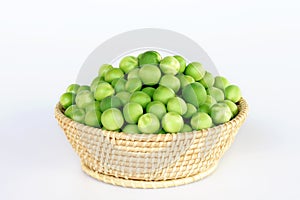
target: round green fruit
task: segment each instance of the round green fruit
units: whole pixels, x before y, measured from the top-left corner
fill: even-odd
[[[148,51],[138,56],[139,66],[143,67],[141,66],[148,64],[152,64],[156,65],[160,63],[161,57],[159,53],[155,51]]]
[[[217,102],[224,100],[224,94],[222,90],[218,88],[214,87],[211,87],[207,89],[207,94],[208,94],[214,98]]]
[[[167,112],[166,109],[165,105],[162,102],[158,101],[153,101],[149,103],[148,104],[146,108],[146,112],[148,113],[152,113],[155,114],[158,118],[159,119],[161,120],[162,118],[166,113]]]
[[[124,119],[122,114],[120,110],[116,108],[110,108],[103,112],[101,116],[101,122],[106,129],[107,130],[116,130],[120,129],[123,125],[124,123]]]
[[[66,92],[70,92],[76,94],[77,94],[78,88],[79,90],[80,85],[76,84],[72,84],[68,86],[66,90]]]
[[[229,100],[225,100],[220,102],[221,103],[226,103],[227,105],[230,109],[232,113],[232,117],[235,117],[238,113],[239,112],[238,109],[237,105],[233,102]]]
[[[111,96],[115,93],[114,89],[109,83],[103,82],[105,83],[100,83],[97,87],[94,93],[94,98],[99,101],[100,101],[106,97]]]
[[[123,109],[124,118],[127,123],[137,123],[139,118],[143,113],[143,108],[140,104],[132,102],[130,102],[126,104]]]
[[[71,92],[67,92],[63,94],[62,94],[60,98],[60,103],[64,109],[65,109],[74,104],[75,100],[75,96],[77,96],[73,93]]]
[[[180,82],[181,88],[183,88],[188,85],[196,81],[193,79],[193,77],[186,75],[182,74],[178,74],[177,77],[179,78]]]
[[[160,86],[154,91],[153,96],[153,100],[156,101],[161,101],[162,103],[167,104],[168,100],[174,97],[175,97],[175,92],[171,89],[167,87],[163,86]]]
[[[220,76],[216,76],[215,79],[214,84],[213,86],[220,89],[224,92],[226,87],[230,84],[228,80],[224,77]]]
[[[237,103],[241,98],[241,92],[239,87],[235,85],[230,85],[226,87],[225,90],[225,95],[226,99],[231,101],[235,103]]]
[[[210,116],[206,113],[198,112],[194,114],[191,119],[191,125],[194,130],[199,130],[209,128],[213,126],[212,120]]]
[[[184,115],[187,111],[187,106],[184,100],[179,97],[174,97],[170,99],[169,100],[167,103],[167,108],[168,112],[175,112],[181,115]]]
[[[180,64],[178,60],[172,56],[168,56],[164,58],[163,58],[160,63],[160,67],[161,71],[165,74],[170,74],[175,75],[179,72],[180,68]]]
[[[139,78],[139,72],[140,68],[136,68],[132,70],[128,73],[127,78],[128,79],[135,78]]]
[[[197,62],[193,62],[189,64],[188,64],[187,68],[186,66],[185,74],[190,76],[193,77],[195,81],[199,81],[200,80],[204,77],[205,73],[205,69],[203,67],[201,63]]]
[[[165,131],[169,133],[175,133],[180,132],[180,131],[183,127],[184,123],[183,118],[177,113],[173,112],[169,112],[165,114],[162,119],[162,126]]]
[[[154,114],[150,113],[146,113],[139,118],[138,123],[138,129],[139,129],[141,133],[150,134],[157,133],[160,129],[160,123],[158,118]]]
[[[109,96],[105,98],[101,101],[100,105],[100,109],[102,113],[103,112],[108,109],[111,108],[119,108],[123,105],[121,100],[116,96]]]
[[[75,100],[76,104],[79,108],[84,108],[91,103],[95,101],[94,97],[92,92],[85,90],[80,92],[76,95],[76,96]]]
[[[125,57],[120,61],[119,66],[120,69],[124,71],[123,72],[127,74],[130,71],[137,67],[138,67],[138,59],[136,57],[132,56],[127,56]]]
[[[90,88],[92,92],[95,92],[96,89],[99,84],[105,82],[103,79],[104,78],[99,76],[95,78],[94,78],[91,84]]]
[[[147,94],[152,98],[155,90],[155,88],[151,87],[146,87],[141,90]]]
[[[189,103],[193,104],[197,108],[204,103],[207,97],[206,91],[203,85],[197,82],[194,82],[184,87],[182,91],[182,95],[184,100]]]
[[[161,73],[160,69],[156,66],[155,65],[151,65],[147,64],[147,65],[142,66],[138,73],[139,77],[143,83],[143,84],[148,85],[154,85],[158,83],[161,77]]]
[[[142,87],[142,81],[138,78],[130,78],[132,79],[128,79],[125,85],[125,90],[131,93],[136,92],[134,91],[139,91]]]
[[[84,90],[88,91],[92,91],[90,89],[90,86],[87,85],[83,85],[79,87],[77,91],[77,94],[82,91],[86,91]]]
[[[150,101],[151,103],[151,99],[149,95],[141,91],[137,91],[135,92],[134,92],[131,96],[129,101],[132,102],[138,103],[139,104],[144,108],[146,108],[146,106]]]
[[[212,106],[210,110],[210,115],[214,123],[214,124],[219,125],[217,124],[222,124],[229,121],[231,119],[232,115],[232,113],[229,107],[224,103],[217,103]]]
[[[97,110],[91,110],[87,112],[86,111],[85,120],[85,124],[89,126],[96,127],[101,127],[101,112]]]
[[[105,77],[106,73],[110,70],[113,69],[113,66],[109,64],[104,64],[99,68],[98,75],[100,77]]]
[[[162,77],[159,83],[160,85],[170,88],[176,93],[179,91],[180,87],[181,83],[180,85],[180,81],[176,76],[169,74],[163,76]]]
[[[106,72],[105,77],[105,79],[104,77],[105,81],[110,83],[111,82],[115,79],[118,79],[124,77],[124,74],[122,70],[118,68],[113,68]]]

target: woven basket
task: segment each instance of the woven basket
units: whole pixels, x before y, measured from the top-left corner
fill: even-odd
[[[104,182],[125,187],[142,188],[158,188],[175,186],[185,184],[199,180],[212,173],[215,169],[220,159],[224,153],[231,145],[238,130],[246,118],[248,111],[248,106],[245,100],[242,98],[238,104],[239,112],[235,118],[224,124],[211,128],[192,132],[172,134],[129,134],[103,130],[91,127],[75,122],[64,115],[62,107],[57,103],[55,110],[55,116],[59,124],[64,131],[73,148],[80,157],[83,171],[95,178]]]

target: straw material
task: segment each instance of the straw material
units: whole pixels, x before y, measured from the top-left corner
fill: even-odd
[[[125,187],[140,188],[158,188],[175,186],[185,184],[199,180],[207,176],[213,172],[216,167],[219,160],[232,143],[237,132],[247,116],[248,110],[248,106],[245,100],[241,99],[239,103],[239,114],[232,120],[224,124],[211,128],[186,133],[166,134],[129,134],[104,130],[87,126],[76,122],[70,119],[64,115],[62,107],[58,104],[55,109],[55,116],[73,148],[80,157],[83,171],[95,178],[104,182]]]

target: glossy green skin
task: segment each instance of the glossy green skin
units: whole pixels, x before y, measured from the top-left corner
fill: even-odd
[[[129,92],[123,91],[118,93],[117,92],[116,97],[117,97],[121,100],[122,104],[123,105],[124,105],[129,102],[129,100],[131,96],[131,94]]]
[[[85,91],[90,91],[90,86],[86,85],[83,85],[79,87],[77,91],[77,94],[81,92],[82,91],[87,90]]]
[[[119,108],[123,105],[121,100],[116,96],[109,96],[105,98],[100,102],[100,108],[101,112],[103,112],[108,109],[111,108]]]
[[[185,86],[182,90],[182,94],[183,98],[187,103],[191,103],[192,104],[196,107],[198,108],[200,105],[204,104],[207,97],[206,91],[203,85],[197,82],[195,82]]]
[[[221,103],[226,103],[227,105],[230,109],[232,113],[232,118],[236,116],[237,115],[239,111],[237,105],[233,102],[229,100],[225,100],[220,102]]]
[[[99,101],[100,101],[106,97],[111,96],[115,93],[114,88],[108,83],[100,83],[97,87],[94,93],[94,98]]]
[[[182,133],[188,132],[192,132],[193,130],[190,125],[186,124],[184,124],[182,129],[179,131]]]
[[[168,100],[174,97],[175,97],[175,92],[171,89],[167,87],[163,86],[160,86],[154,91],[153,96],[153,100],[156,101],[161,101],[162,103],[167,104]]]
[[[149,95],[141,91],[137,91],[135,92],[134,92],[131,96],[129,101],[132,102],[138,103],[139,104],[144,108],[146,108],[146,106],[150,101],[151,103],[151,99]]]
[[[125,90],[131,93],[133,93],[133,92],[141,90],[142,86],[142,81],[138,78],[130,78],[132,79],[128,79],[125,85]]]
[[[241,92],[239,87],[235,85],[230,85],[226,87],[225,90],[225,95],[226,99],[231,101],[235,103],[237,103],[241,98]]]
[[[156,65],[160,63],[161,57],[159,53],[155,51],[148,51],[138,56],[139,66],[142,66],[148,64],[152,64]]]
[[[213,86],[220,89],[224,92],[226,87],[229,86],[230,83],[229,82],[225,77],[220,76],[216,76],[215,79],[214,84]]]
[[[125,73],[127,74],[130,71],[137,67],[138,67],[138,59],[136,57],[132,56],[127,56],[125,57],[121,60],[119,64],[119,68]]]
[[[75,100],[75,94],[71,92],[67,92],[63,94],[62,94],[60,98],[60,103],[64,109],[65,109],[74,104]]]
[[[86,111],[85,120],[85,124],[89,126],[96,127],[101,127],[101,112],[97,110],[91,110],[87,112]]]
[[[86,104],[85,110],[86,112],[96,110],[100,111],[100,102],[99,101],[96,101],[92,102],[87,105]]]
[[[93,80],[91,84],[90,88],[92,92],[95,92],[96,89],[99,84],[105,82],[103,79],[104,78],[99,76],[94,79]]]
[[[177,77],[179,78],[180,82],[181,88],[183,88],[188,85],[196,81],[193,79],[193,77],[186,75],[182,74],[178,74]]]
[[[102,125],[107,129],[105,130],[116,130],[120,129],[123,125],[124,123],[124,119],[122,114],[120,110],[116,108],[110,108],[103,112],[101,116],[101,121]]]
[[[187,111],[183,116],[184,118],[188,118],[193,117],[191,116],[197,112],[197,109],[193,104],[187,103]]]
[[[113,86],[116,93],[120,92],[125,91],[125,86],[127,81],[123,78],[119,78],[121,79],[116,79],[112,81],[112,86]]]
[[[139,72],[140,68],[136,68],[132,70],[128,73],[127,78],[128,79],[135,78],[139,78]]]
[[[182,73],[184,72],[186,67],[186,61],[185,60],[182,56],[176,55],[173,57],[176,58],[180,64],[180,67],[179,72]]]
[[[140,116],[143,115],[143,108],[140,104],[132,102],[129,102],[124,106],[123,111],[124,118],[127,123],[133,123],[131,124],[137,123]]]
[[[160,66],[161,71],[165,74],[170,74],[175,75],[179,72],[180,68],[180,64],[178,60],[172,56],[168,56],[164,58],[161,61],[159,66]]]
[[[79,108],[84,108],[91,103],[95,101],[94,98],[93,93],[89,91],[85,90],[80,92],[79,92],[76,96],[75,100],[76,104]]]
[[[199,81],[200,80],[204,77],[205,73],[206,72],[201,63],[197,62],[193,62],[189,64],[188,65],[185,70],[185,74],[190,76],[194,78],[195,81]]]
[[[161,77],[161,73],[160,69],[156,66],[154,65],[150,65],[148,64],[141,67],[138,73],[139,78],[140,78],[144,85],[154,85],[158,83]]]
[[[184,115],[187,111],[187,106],[185,102],[182,98],[178,97],[174,97],[170,99],[169,100],[167,103],[167,108],[168,112],[175,112],[181,115]]]
[[[222,90],[218,88],[214,87],[209,88],[207,90],[207,94],[208,94],[214,98],[217,102],[222,101],[223,101],[225,97],[224,98],[224,94]]]
[[[183,127],[184,123],[183,118],[177,113],[173,112],[169,112],[165,114],[162,119],[162,126],[165,131],[169,133],[175,133],[180,132],[180,131]]]
[[[160,124],[159,120],[156,115],[155,115],[151,113],[146,113],[139,118],[138,123],[138,129],[139,129],[141,133],[147,134],[151,134],[158,133],[158,132],[160,129]]]
[[[167,75],[162,76],[160,81],[159,84],[166,87],[171,88],[176,94],[179,90],[181,85],[180,82],[180,81],[176,76],[169,74],[165,74]]]
[[[132,134],[139,134],[141,133],[140,130],[139,130],[137,125],[135,124],[127,124],[122,130],[122,132]]]
[[[206,113],[200,112],[198,112],[194,114],[191,119],[191,125],[194,130],[199,130],[209,128],[213,126],[213,123],[211,117]]]
[[[159,119],[161,120],[164,115],[165,115],[167,111],[165,106],[162,102],[158,101],[153,101],[149,103],[148,104],[146,108],[146,112],[148,113],[152,113],[155,114],[158,118]]]
[[[205,88],[209,88],[213,86],[214,84],[215,79],[214,79],[213,75],[209,72],[206,71],[206,72],[203,78],[199,81]]]
[[[151,87],[148,87],[144,88],[141,90],[147,94],[152,98],[155,90],[155,88]]]
[[[217,103],[212,106],[210,110],[210,115],[215,125],[222,124],[229,121],[231,119],[232,115],[232,113],[229,107],[224,103]]]
[[[70,92],[76,94],[77,94],[78,88],[79,90],[80,85],[76,84],[72,84],[68,86],[66,90],[66,92]]]
[[[118,68],[113,68],[106,72],[105,77],[104,76],[105,81],[110,83],[115,79],[123,78],[124,76],[124,74],[122,70]]]
[[[99,68],[98,75],[100,77],[105,77],[106,73],[110,70],[113,69],[113,66],[109,64],[104,64]]]

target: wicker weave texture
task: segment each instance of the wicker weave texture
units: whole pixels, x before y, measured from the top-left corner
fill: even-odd
[[[61,107],[58,103],[55,109],[55,116],[73,148],[80,157],[83,170],[93,177],[108,183],[129,187],[153,188],[162,187],[168,187],[188,183],[203,178],[213,171],[221,157],[230,146],[238,130],[246,118],[248,111],[248,106],[245,100],[241,99],[239,103],[239,114],[232,120],[224,124],[212,128],[185,133],[169,134],[129,134],[103,130],[83,125],[68,118],[64,115]]]

